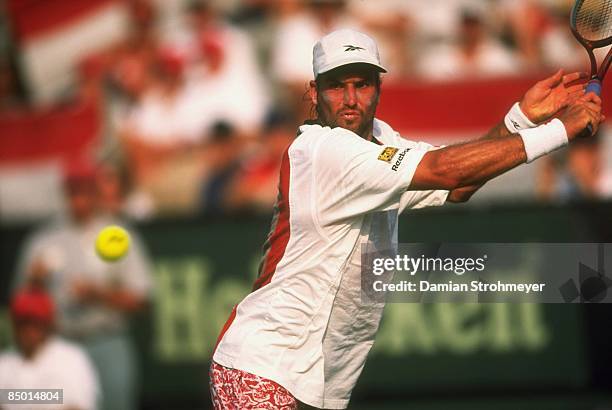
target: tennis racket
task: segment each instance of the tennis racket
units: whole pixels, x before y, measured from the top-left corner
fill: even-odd
[[[608,53],[598,71],[596,58],[593,51],[598,48],[602,48],[612,44],[612,0],[576,0],[571,13],[570,22],[570,26],[573,34],[586,50],[590,59],[591,71],[591,76],[585,92],[595,92],[597,95],[601,95],[601,85],[612,60],[612,48]]]

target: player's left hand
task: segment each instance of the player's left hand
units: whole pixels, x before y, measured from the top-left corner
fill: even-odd
[[[573,84],[577,81],[587,79],[589,74],[582,72],[576,72],[565,75],[563,69],[559,69],[554,75],[536,83],[534,86],[529,89],[520,102],[520,107],[524,114],[533,122],[538,124],[552,118],[558,112],[574,102],[583,95],[586,85],[585,83]]]

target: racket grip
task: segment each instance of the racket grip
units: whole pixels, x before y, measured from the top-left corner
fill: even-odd
[[[592,79],[587,85],[585,92],[586,93],[593,92],[600,97],[601,93],[602,85],[600,80],[598,79]],[[593,128],[591,124],[589,124],[586,128],[590,136],[593,134]]]
[[[585,92],[586,93],[593,92],[597,95],[599,96],[601,95],[602,85],[600,80],[598,79],[594,79],[588,82]]]

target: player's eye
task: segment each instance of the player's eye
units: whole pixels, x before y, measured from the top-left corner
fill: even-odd
[[[359,81],[355,84],[357,88],[365,88],[369,86],[370,86],[370,82],[366,80],[362,80],[364,81]]]

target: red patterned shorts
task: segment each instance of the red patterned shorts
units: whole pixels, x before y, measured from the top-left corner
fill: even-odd
[[[209,371],[212,402],[215,410],[298,410],[298,401],[287,390],[275,382],[237,369],[230,369],[213,362]]]

